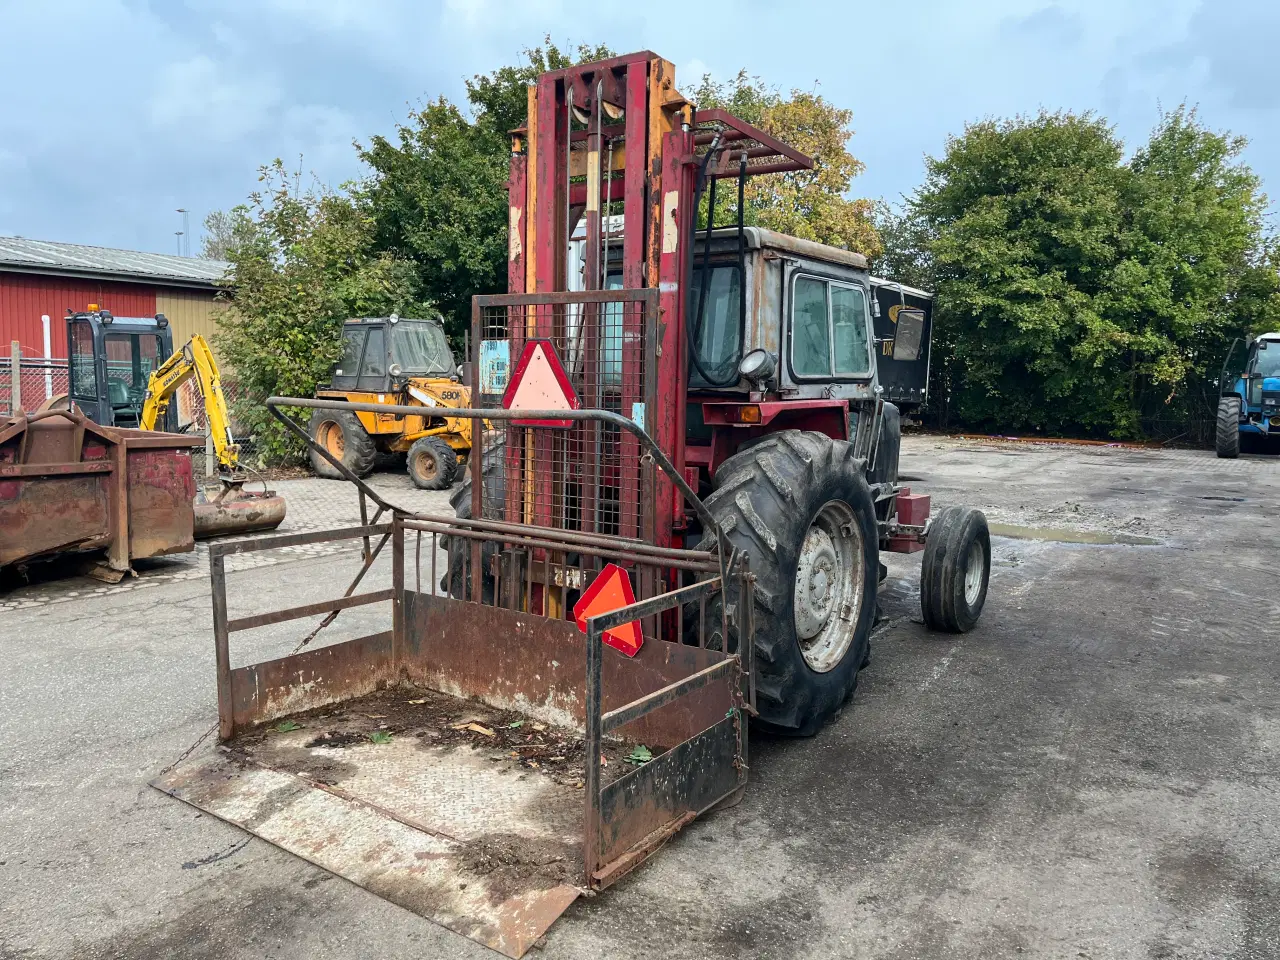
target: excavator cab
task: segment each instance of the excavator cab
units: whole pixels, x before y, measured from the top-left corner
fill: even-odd
[[[173,353],[172,331],[163,313],[151,318],[114,317],[111,312],[90,304],[89,311],[67,314],[69,358],[69,399],[94,422],[104,426],[140,428],[150,375]],[[177,410],[169,410],[156,428],[172,432],[178,429]]]

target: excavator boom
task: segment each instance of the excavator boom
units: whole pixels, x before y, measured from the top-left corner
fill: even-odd
[[[140,420],[141,429],[154,430],[162,419],[173,397],[182,384],[194,377],[204,405],[213,441],[214,451],[220,467],[225,473],[233,473],[239,468],[239,448],[234,439],[217,365],[207,341],[200,334],[196,334],[151,374]]]

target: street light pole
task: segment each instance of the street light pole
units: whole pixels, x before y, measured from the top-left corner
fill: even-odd
[[[180,255],[190,256],[190,248],[189,211],[185,208],[177,208],[176,212],[182,214],[183,222],[183,229],[179,236],[186,237],[185,244],[185,251],[180,247],[178,251]]]
[[[184,234],[183,231],[175,231],[176,243],[176,254],[183,257],[183,243],[182,239]]]

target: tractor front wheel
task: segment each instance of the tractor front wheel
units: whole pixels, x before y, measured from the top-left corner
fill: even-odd
[[[1217,412],[1215,442],[1216,454],[1218,458],[1236,459],[1241,451],[1240,421],[1241,407],[1241,398],[1237,396],[1225,396],[1220,399]]]
[[[367,476],[373,469],[377,452],[373,439],[366,431],[356,415],[352,412],[316,409],[310,418],[309,433],[314,441],[358,477]],[[345,479],[342,473],[333,466],[328,460],[313,449],[310,453],[310,459],[313,470],[317,476],[330,479]]]
[[[975,626],[985,603],[990,573],[991,551],[989,531],[985,516],[980,510],[959,506],[943,508],[930,524],[921,568],[920,591],[922,612],[925,623],[932,629],[952,633],[967,633]]]
[[[840,707],[856,688],[858,672],[868,658],[870,633],[874,623],[878,582],[878,530],[873,500],[861,464],[848,444],[814,432],[782,431],[727,459],[715,476],[716,491],[705,502],[731,545],[747,553],[754,578],[754,645],[758,724],[769,731],[796,736],[813,735]],[[709,606],[710,646],[718,646],[718,601]]]
[[[408,473],[417,488],[431,490],[442,490],[451,488],[459,469],[457,457],[452,447],[437,437],[424,437],[414,442],[408,451],[407,462]]]

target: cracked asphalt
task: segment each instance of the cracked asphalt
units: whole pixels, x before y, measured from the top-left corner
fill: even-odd
[[[580,899],[552,929],[542,955],[551,958],[1159,958],[1280,958],[1280,595],[1277,591],[1280,460],[1254,456],[1223,462],[1204,452],[1000,443],[915,436],[905,438],[902,471],[938,505],[962,502],[981,507],[1015,537],[996,537],[991,594],[978,629],[962,638],[929,634],[918,621],[917,557],[890,556],[881,623],[855,697],[828,728],[808,741],[752,739],[751,785],[743,803],[692,824],[640,870],[597,898]],[[155,564],[115,588],[77,578],[0,586],[0,958],[50,958],[482,958],[494,954],[151,789],[146,783],[209,727],[216,715],[206,558],[200,553]],[[357,565],[354,543],[231,568],[233,616],[335,596]],[[294,530],[346,525],[359,515],[350,487],[302,479],[283,484]],[[305,620],[236,636],[235,662],[281,655],[310,627]],[[419,494],[397,473],[376,481],[406,505],[443,508],[443,494]],[[376,630],[389,614],[378,605],[344,612],[342,638]],[[1102,542],[1062,542],[1081,531]],[[367,582],[388,577],[381,560]]]

